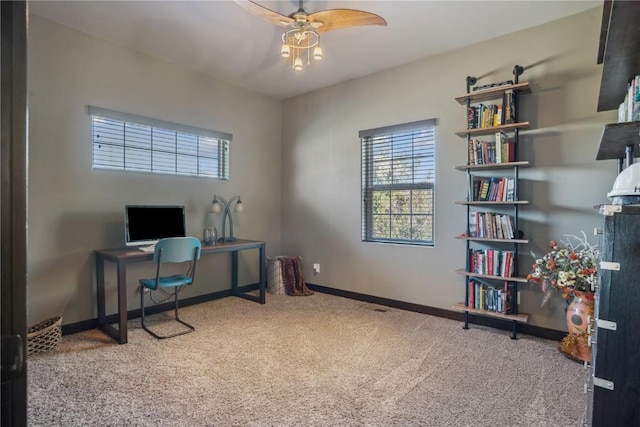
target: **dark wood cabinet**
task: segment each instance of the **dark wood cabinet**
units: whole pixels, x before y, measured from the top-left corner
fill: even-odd
[[[587,388],[589,392],[588,425],[594,427],[640,427],[640,205],[614,206],[609,205],[600,207],[604,217],[604,224],[600,247],[599,285],[596,289],[595,317],[591,335],[592,347],[591,374],[588,379]]]

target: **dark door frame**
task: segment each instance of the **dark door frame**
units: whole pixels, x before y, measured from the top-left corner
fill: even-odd
[[[1,348],[1,426],[26,426],[27,412],[27,377],[26,354],[27,335],[26,316],[26,288],[27,280],[26,257],[27,235],[27,97],[27,1],[0,1],[0,14],[1,45],[0,50],[0,93],[1,97],[0,112],[1,149],[0,154],[0,265],[1,295],[0,308],[2,344]]]

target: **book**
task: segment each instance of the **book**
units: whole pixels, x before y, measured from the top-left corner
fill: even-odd
[[[469,215],[469,236],[472,237],[477,237],[477,212],[470,212]]]
[[[468,143],[468,160],[467,164],[470,165],[474,165],[476,164],[475,159],[475,155],[474,140],[469,138]]]
[[[502,120],[503,124],[510,124],[515,123],[515,110],[514,97],[514,93],[512,89],[509,89],[504,92],[503,99],[503,114],[504,116]]]
[[[513,302],[514,284],[510,282],[505,281],[503,285],[503,289],[501,297],[502,299],[502,305],[501,312],[504,314],[514,314],[513,306]]]
[[[506,142],[506,136],[504,133],[500,132],[496,132],[495,135],[495,142],[496,148],[495,152],[496,154],[495,159],[495,163],[502,163],[504,162],[503,157],[503,142]]]
[[[489,180],[485,179],[483,180],[482,181],[479,196],[478,201],[486,201],[488,196],[489,186]]]
[[[469,106],[467,110],[467,125],[468,129],[470,129],[477,128],[478,112],[478,111],[477,107],[473,106]]]
[[[515,179],[513,178],[508,178],[507,184],[506,201],[515,201]]]

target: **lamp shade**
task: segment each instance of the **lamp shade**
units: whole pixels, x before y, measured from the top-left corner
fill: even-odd
[[[236,204],[235,207],[235,212],[240,213],[244,212],[244,207],[243,202],[239,199]]]
[[[281,56],[285,58],[289,58],[290,54],[290,49],[288,45],[287,44],[283,44],[281,50]]]
[[[323,55],[323,53],[322,49],[319,45],[314,48],[313,56],[314,60],[321,60]]]
[[[211,205],[210,210],[211,213],[215,213],[217,214],[221,212],[222,210],[221,206],[217,199],[214,198],[214,199]]]

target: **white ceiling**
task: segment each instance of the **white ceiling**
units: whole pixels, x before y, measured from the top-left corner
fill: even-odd
[[[282,29],[250,14],[230,0],[201,1],[30,1],[30,12],[112,42],[252,90],[276,99],[282,99],[383,70],[574,14],[602,5],[602,1],[570,0],[559,1],[527,0],[495,1],[408,1],[392,0],[364,1],[312,0],[303,2],[305,10],[310,13],[325,9],[344,8],[365,10],[379,15],[386,19],[388,26],[365,26],[336,30],[321,34],[324,58],[296,72],[279,55]],[[257,2],[286,16],[298,9],[298,0]]]

